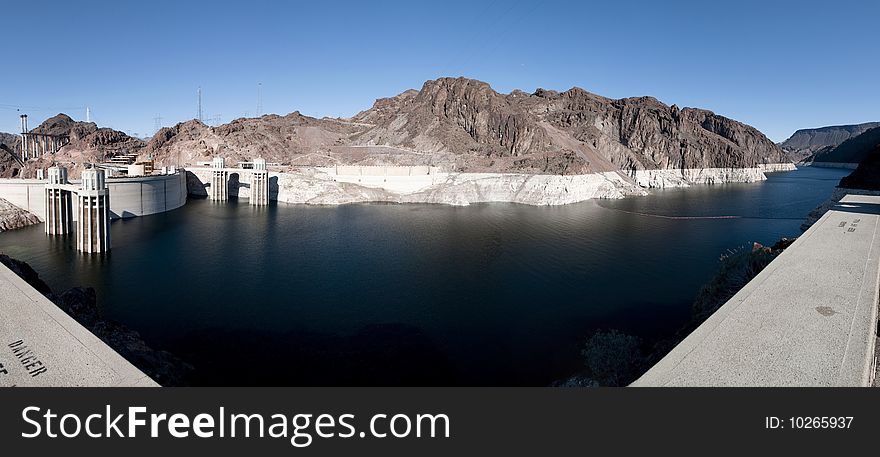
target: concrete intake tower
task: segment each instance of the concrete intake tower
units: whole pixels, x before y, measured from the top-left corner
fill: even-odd
[[[45,188],[45,210],[44,214],[45,226],[46,235],[66,235],[72,233],[73,229],[73,196],[69,186],[67,169],[59,166],[53,166],[48,169],[48,177],[49,181]]]
[[[106,186],[104,170],[92,168],[83,171],[81,189],[78,194],[77,215],[77,249],[82,252],[91,253],[98,253],[110,251],[110,208],[109,192]]]
[[[250,201],[249,199],[251,205],[262,206],[268,205],[269,199],[269,178],[267,168],[266,160],[262,158],[255,158],[253,164],[253,168],[250,192],[251,190]]]
[[[209,197],[211,200],[224,201],[228,199],[228,173],[225,167],[225,159],[221,157],[215,157],[212,161],[212,173]]]

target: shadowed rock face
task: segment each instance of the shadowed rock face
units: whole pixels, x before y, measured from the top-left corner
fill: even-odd
[[[15,177],[19,175],[21,166],[14,158],[20,156],[20,136],[18,135],[0,132],[0,177]]]
[[[531,95],[521,91],[501,95],[484,82],[463,78],[442,78],[426,82],[419,91],[409,90],[398,95],[377,100],[373,106],[349,119],[315,119],[295,113],[284,116],[265,116],[255,119],[242,119],[214,128],[193,120],[159,132],[140,153],[154,156],[160,165],[206,161],[214,155],[223,155],[233,162],[260,156],[286,165],[323,166],[342,164],[396,165],[429,164],[465,172],[516,172],[550,174],[577,174],[601,171],[685,168],[752,168],[759,164],[788,162],[782,150],[756,129],[708,111],[666,105],[651,97],[612,100],[575,88],[562,93],[540,89]],[[391,150],[371,147],[380,145],[391,146]]]
[[[871,153],[859,164],[858,168],[849,175],[841,179],[839,187],[850,189],[862,189],[867,190],[880,191],[880,142],[873,149]]]
[[[827,148],[817,151],[812,158],[816,162],[858,163],[860,163],[871,155],[874,150],[880,145],[880,126],[872,129],[867,130],[859,135],[851,138],[832,148]]]
[[[849,139],[857,136],[872,128],[880,127],[880,121],[853,125],[830,126],[812,129],[804,129],[798,130],[789,138],[780,145],[792,161],[801,161],[807,159],[819,150],[834,148]]]

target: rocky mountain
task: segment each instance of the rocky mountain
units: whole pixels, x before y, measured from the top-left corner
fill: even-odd
[[[851,138],[834,147],[824,148],[814,153],[812,160],[816,162],[851,163],[860,163],[872,153],[880,142],[880,127],[875,127],[864,132],[857,136]]]
[[[21,166],[15,158],[19,156],[20,139],[19,135],[0,132],[0,177],[13,177],[18,176]]]
[[[754,168],[761,164],[788,162],[782,149],[752,127],[705,110],[668,106],[651,97],[608,99],[575,87],[562,93],[540,89],[531,94],[519,91],[501,95],[484,82],[463,78],[442,78],[426,82],[419,91],[409,90],[393,97],[376,100],[373,106],[349,119],[314,119],[295,112],[286,116],[266,116],[256,119],[239,119],[221,127],[208,127],[194,120],[159,132],[142,152],[163,164],[181,164],[208,160],[215,155],[223,155],[232,160],[249,160],[257,155],[286,165],[377,164],[427,164],[465,172],[515,172],[545,174],[575,174],[621,170],[627,171],[708,168]]]
[[[876,191],[880,191],[880,141],[872,147],[871,151],[860,163],[857,169],[847,176],[841,179],[839,187],[849,189],[859,189]]]
[[[241,118],[217,127],[210,127],[195,119],[158,131],[140,152],[142,158],[151,157],[162,165],[194,164],[199,162],[210,161],[213,156],[223,155],[231,166],[238,161],[249,161],[256,157],[263,157],[270,163],[275,162],[290,165],[331,165],[337,162],[330,158],[331,147],[346,143],[346,136],[360,127],[335,119],[316,119],[294,112],[284,116],[266,115],[259,118]]]
[[[792,161],[799,162],[809,158],[819,150],[834,148],[849,139],[857,136],[872,128],[880,127],[880,121],[851,125],[830,126],[818,128],[797,130],[792,136],[780,144]]]

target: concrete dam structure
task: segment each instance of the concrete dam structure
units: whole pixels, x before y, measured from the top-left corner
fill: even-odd
[[[195,190],[194,195],[206,195],[210,200],[225,201],[232,197],[249,199],[249,204],[255,206],[264,206],[269,204],[273,179],[277,180],[277,173],[269,173],[267,160],[258,157],[251,162],[241,162],[239,166],[253,165],[247,168],[237,168],[227,167],[225,159],[221,157],[215,157],[211,162],[211,168],[199,167],[190,167],[185,170],[198,180],[204,193]]]
[[[104,179],[110,196],[109,217],[113,219],[150,215],[173,210],[185,205],[187,196],[185,171],[175,169],[174,173],[163,175],[110,178]],[[0,198],[6,199],[11,203],[40,217],[45,218],[47,204],[45,192],[47,181],[38,179],[9,178],[0,180]],[[73,180],[68,183],[68,189],[79,190],[80,180]],[[74,211],[74,220],[77,216]]]
[[[20,116],[21,122],[21,159],[24,161],[41,157],[46,154],[53,154],[70,141],[68,135],[58,135],[35,133],[30,132],[28,128],[28,117],[25,113]]]
[[[225,159],[221,157],[213,158],[212,164],[211,183],[210,188],[209,199],[219,201],[224,201],[228,200],[228,185],[229,173],[225,168]]]
[[[776,387],[787,386],[856,387],[873,385],[875,376],[878,305],[880,288],[880,196],[848,195],[824,215],[789,247],[636,382],[633,386],[713,386]]]
[[[269,177],[267,169],[267,165],[265,159],[259,158],[254,160],[251,183],[251,189],[249,201],[251,205],[258,206],[264,206],[268,205],[269,199]]]
[[[0,387],[158,387],[155,382],[4,265],[0,264]]]
[[[49,177],[49,182],[46,186],[45,197],[46,195],[44,218],[46,235],[66,235],[73,232],[73,192],[67,188],[68,184],[68,176],[66,168],[54,166],[48,169]]]
[[[77,193],[77,222],[76,227],[77,248],[80,252],[91,253],[100,253],[110,250],[110,241],[109,192],[106,186],[104,171],[99,169],[83,170],[81,190]],[[48,217],[45,222],[49,223]]]

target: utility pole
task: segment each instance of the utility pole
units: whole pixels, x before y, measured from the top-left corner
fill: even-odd
[[[201,93],[201,89],[199,85],[198,90],[198,119],[201,123],[203,117],[202,114],[202,106]]]

